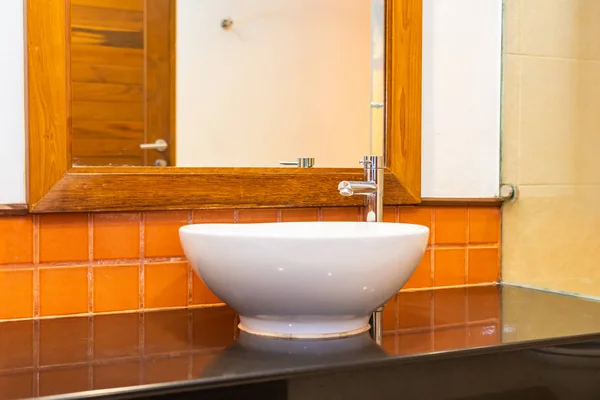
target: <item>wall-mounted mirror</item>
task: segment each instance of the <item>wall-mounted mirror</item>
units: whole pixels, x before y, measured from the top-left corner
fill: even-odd
[[[122,1],[72,0],[70,8],[70,75],[72,95],[72,162],[75,166],[273,167],[281,167],[283,161],[291,166],[300,157],[314,158],[314,167],[355,167],[363,155],[383,153],[384,35],[384,0],[257,0],[136,0]]]
[[[339,181],[364,179],[359,162],[364,155],[386,155],[385,202],[389,204],[417,203],[420,199],[420,153],[422,0],[254,0],[27,0],[29,168],[29,211],[38,212],[179,209],[234,207],[292,207],[363,204],[360,197],[343,198],[336,189]],[[305,158],[301,166],[293,164],[300,158]]]

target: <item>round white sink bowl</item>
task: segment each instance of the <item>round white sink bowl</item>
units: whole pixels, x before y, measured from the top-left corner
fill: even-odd
[[[240,314],[240,329],[250,333],[267,336],[304,339],[311,338],[335,338],[361,333],[369,329],[369,318],[372,312],[400,290],[420,262],[427,244],[429,228],[418,225],[390,223],[356,222],[292,222],[286,223],[232,224],[199,224],[180,227],[180,238],[187,258],[196,272],[216,295]]]

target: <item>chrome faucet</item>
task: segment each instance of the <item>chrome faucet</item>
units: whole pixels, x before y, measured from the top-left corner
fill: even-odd
[[[365,212],[365,220],[368,222],[383,222],[383,198],[385,165],[383,156],[366,156],[360,161],[364,168],[364,181],[343,181],[339,183],[338,188],[341,195],[346,196],[361,195],[365,196],[364,208]]]
[[[384,181],[385,164],[383,156],[366,156],[360,161],[364,168],[364,181],[343,181],[339,183],[338,188],[339,192],[343,196],[364,195],[365,199],[364,203],[365,221],[370,222],[383,222],[383,203]],[[375,310],[371,318],[371,335],[378,344],[382,344],[382,317],[383,305]]]

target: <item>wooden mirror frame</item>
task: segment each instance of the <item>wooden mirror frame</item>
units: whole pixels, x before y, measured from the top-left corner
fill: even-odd
[[[28,150],[28,197],[29,211],[34,213],[71,212],[171,210],[181,209],[339,206],[362,205],[361,196],[342,197],[336,189],[340,180],[362,180],[362,168],[285,169],[279,168],[73,167],[71,159],[71,102],[69,40],[70,0],[27,0],[27,108],[29,137]],[[421,104],[422,0],[386,0],[385,12],[386,82],[386,159],[385,204],[414,204],[420,202],[421,164]]]

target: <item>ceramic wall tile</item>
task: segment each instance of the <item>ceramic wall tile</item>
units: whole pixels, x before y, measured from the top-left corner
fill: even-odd
[[[519,182],[519,143],[521,128],[521,67],[522,57],[518,55],[508,54],[503,54],[503,73],[501,129],[501,174],[502,182]]]
[[[153,212],[145,213],[144,240],[144,257],[171,257],[184,255],[179,239],[178,231],[180,227],[189,223],[189,212],[177,211],[179,212]]]
[[[506,53],[519,53],[521,47],[520,43],[521,37],[520,33],[521,31],[521,4],[522,0],[503,0],[503,48]]]
[[[600,49],[597,45],[600,37],[600,26],[596,20],[600,14],[600,2],[587,0],[522,0],[520,14],[520,40],[521,45],[520,52],[527,55],[561,58],[569,58],[600,61]],[[511,20],[517,12],[516,8],[508,15]],[[508,33],[509,38],[514,34]]]
[[[10,217],[0,218],[0,232],[3,232],[0,236],[0,264],[20,264],[33,262],[33,251],[34,247],[33,236],[33,216],[18,216],[16,217]]]
[[[139,259],[140,255],[140,213],[99,213],[93,215],[93,257],[95,260],[108,259]]]
[[[140,308],[139,302],[140,264],[125,264],[127,265],[97,266],[93,266],[93,294],[94,300],[93,307],[95,312],[110,312],[136,310]]]
[[[503,279],[508,282],[591,296],[600,296],[600,270],[598,263],[600,252],[599,228],[600,224],[600,186],[525,186],[520,188],[519,200],[505,208],[503,224]]]
[[[10,319],[31,318],[33,315],[33,306],[34,302],[33,289],[33,285],[34,273],[33,269],[13,269],[9,270],[0,270],[0,319]]]
[[[597,210],[600,199],[600,160],[598,156],[600,123],[597,107],[600,102],[600,25],[596,22],[600,11],[600,2],[584,0],[522,0],[520,10],[510,6],[506,0],[505,5],[505,42],[520,42],[519,55],[510,54],[514,49],[505,46],[503,83],[505,97],[503,113],[503,181],[518,185],[519,199],[502,206],[502,277],[505,282],[591,296],[600,296],[600,269],[596,266],[600,253],[600,214]],[[469,250],[469,265],[472,259],[494,258],[492,251]],[[490,279],[480,274],[492,274],[491,270],[479,269],[469,274],[469,282]],[[512,21],[521,20],[518,28]]]
[[[86,313],[89,311],[89,295],[88,267],[79,266],[75,267],[50,267],[40,268],[39,273],[39,284],[40,288],[39,297],[39,312],[40,316],[53,316]]]
[[[89,260],[90,256],[89,251],[89,219],[87,214],[45,214],[39,216],[39,256],[40,262],[55,262],[84,261]]]
[[[360,207],[322,208],[221,210],[207,210],[134,213],[52,214],[37,216],[0,218],[0,227],[10,232],[9,239],[2,238],[7,246],[0,248],[0,289],[0,320],[86,313],[105,313],[170,307],[206,306],[222,303],[195,274],[186,261],[179,241],[178,228],[189,223],[289,222],[294,221],[359,221],[363,214]],[[494,207],[467,207],[385,206],[383,221],[421,224],[430,227],[430,243],[420,264],[406,285],[405,290],[417,290],[443,285],[461,285],[472,282],[491,284],[496,281],[489,272],[497,265],[485,265],[481,258],[471,268],[471,281],[467,281],[468,261],[465,250],[473,248],[498,248],[499,240],[496,229],[499,225],[500,211]],[[446,254],[465,254],[458,263],[466,264],[461,270],[454,259]],[[440,250],[442,255],[434,257]]]

